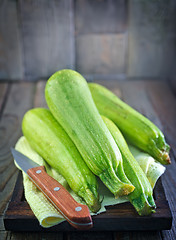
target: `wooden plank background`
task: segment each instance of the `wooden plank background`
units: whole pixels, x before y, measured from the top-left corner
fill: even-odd
[[[170,79],[170,83],[175,87],[176,39],[176,31],[175,27],[176,17],[176,0],[153,0],[149,1],[141,0],[62,0],[0,0],[0,80],[27,80],[34,81],[42,78],[47,79],[51,74],[60,69],[67,68],[71,68],[77,70],[89,79],[164,79]]]

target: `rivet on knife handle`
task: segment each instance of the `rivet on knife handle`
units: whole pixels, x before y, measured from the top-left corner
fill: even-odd
[[[27,172],[27,173],[30,178],[33,182],[45,195],[48,199],[57,209],[72,226],[78,229],[79,229],[85,230],[91,228],[93,225],[89,210],[87,206],[79,203],[75,201],[68,191],[57,181],[48,175],[45,170],[44,166],[38,166],[40,167],[30,168]]]

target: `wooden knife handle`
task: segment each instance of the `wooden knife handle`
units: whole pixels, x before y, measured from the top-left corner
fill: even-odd
[[[89,210],[87,206],[79,203],[75,201],[73,197],[70,194],[61,184],[46,173],[44,165],[39,167],[32,168],[27,171],[28,175],[38,189],[40,189],[48,199],[62,215],[72,226],[78,229],[85,230],[91,228],[93,225]]]

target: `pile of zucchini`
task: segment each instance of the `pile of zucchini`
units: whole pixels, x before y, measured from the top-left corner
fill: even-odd
[[[111,92],[102,86],[95,84],[88,84],[84,78],[77,72],[69,69],[57,72],[50,77],[46,84],[45,92],[45,96],[49,109],[37,108],[29,110],[24,116],[22,124],[22,130],[24,135],[34,150],[40,154],[46,161],[51,166],[64,176],[72,190],[84,199],[92,212],[96,212],[100,209],[101,205],[98,193],[97,175],[101,180],[114,195],[117,198],[126,194],[130,201],[140,215],[148,215],[152,213],[156,207],[153,197],[153,190],[145,174],[133,156],[128,147],[126,140],[151,155],[163,164],[170,164],[169,151],[169,147],[165,141],[164,136],[160,130],[151,122],[139,113],[123,102]]]

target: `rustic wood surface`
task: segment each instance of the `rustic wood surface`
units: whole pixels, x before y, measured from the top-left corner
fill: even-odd
[[[125,61],[127,38],[127,34],[90,34],[88,35],[80,35],[76,37],[76,53],[77,57],[76,62],[76,67],[78,71],[84,74],[90,74],[88,73],[97,74],[125,74]]]
[[[148,1],[138,0],[129,1],[129,10],[128,29],[129,37],[128,64],[127,75],[134,78],[149,77],[155,77],[159,76],[164,79],[168,76],[174,76],[173,71],[175,68],[175,58],[174,35],[170,33],[175,28],[176,14],[175,15],[176,7],[176,2],[173,0],[166,1],[160,0],[160,3],[154,0]],[[167,58],[167,64],[165,63]]]
[[[98,1],[80,0],[76,0],[75,3],[75,28],[76,34],[102,33],[106,34],[107,33],[113,33],[124,32],[124,30],[127,24],[127,1],[121,0],[113,0],[109,1],[105,0]],[[96,13],[95,15],[95,11],[96,9]]]
[[[44,102],[44,94],[43,90],[45,85],[44,81],[34,83],[27,82],[23,83],[8,83],[0,84],[0,103],[1,108],[0,137],[0,210],[0,239],[4,240],[33,239],[60,239],[64,240],[83,239],[103,239],[117,240],[128,239],[169,239],[176,239],[176,224],[175,219],[176,209],[175,205],[176,197],[176,181],[175,176],[176,168],[175,157],[176,159],[175,148],[175,140],[176,126],[175,122],[176,116],[176,99],[166,82],[148,81],[115,81],[111,82],[105,81],[99,81],[124,99],[125,101],[148,117],[161,128],[166,136],[168,142],[172,147],[171,153],[172,161],[172,165],[167,167],[166,171],[162,178],[163,183],[166,195],[173,217],[173,222],[171,230],[162,231],[132,232],[80,232],[73,232],[69,233],[65,232],[59,233],[47,233],[49,232],[31,233],[25,232],[23,233],[6,231],[3,225],[3,215],[9,200],[13,191],[18,172],[15,167],[10,152],[10,146],[14,146],[21,133],[21,121],[23,116],[26,111],[34,106],[47,106]]]
[[[54,72],[63,68],[72,68],[76,69],[90,78],[99,75],[99,79],[106,78],[104,74],[108,75],[107,79],[113,79],[126,77],[135,79],[154,78],[159,80],[169,78],[172,80],[175,76],[176,50],[175,44],[176,38],[175,22],[176,22],[176,0],[152,0],[148,1],[142,0],[64,0],[28,0],[24,1],[20,0],[0,0],[0,80],[37,80],[42,77],[46,79]]]
[[[0,20],[1,24],[0,25],[0,77],[3,79],[13,80],[16,79],[23,79],[24,75],[23,74],[24,67],[23,69],[22,50],[22,46],[20,36],[20,31],[18,17],[17,5],[16,1],[10,1],[6,0],[4,1],[0,1]]]
[[[53,0],[49,1],[45,0],[41,2],[40,0],[36,1],[35,0],[29,1],[22,1],[20,0],[18,4],[18,12],[21,25],[21,33],[23,41],[23,49],[24,71],[25,79],[35,80],[42,77],[47,77],[57,70],[64,68],[73,68],[73,56],[72,36],[73,34],[71,26],[72,24],[72,15],[70,14],[72,5],[71,0],[66,1],[62,0],[57,1]]]

